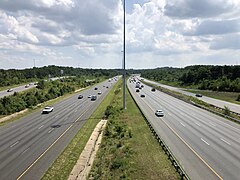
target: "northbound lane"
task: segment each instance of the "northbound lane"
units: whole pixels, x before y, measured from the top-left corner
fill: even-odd
[[[66,146],[98,106],[112,87],[115,82],[108,82],[106,81],[97,85],[98,89],[97,91],[92,88],[84,91],[54,105],[54,111],[49,114],[41,114],[41,111],[36,112],[7,125],[0,127],[0,175],[1,179],[6,180],[17,179],[18,177],[22,179],[39,179]],[[97,97],[97,101],[91,101],[88,97],[89,94],[96,95],[99,90],[103,93]],[[77,99],[80,93],[83,95],[83,99]],[[106,88],[107,85],[110,88]]]

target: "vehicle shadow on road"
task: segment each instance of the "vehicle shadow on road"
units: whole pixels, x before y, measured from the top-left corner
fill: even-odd
[[[104,118],[101,117],[97,118],[99,117],[95,118],[90,118],[82,119],[72,122],[65,123],[53,124],[49,127],[54,128],[61,128],[59,127],[64,126],[80,123],[86,121],[90,119],[98,120],[102,120]]]

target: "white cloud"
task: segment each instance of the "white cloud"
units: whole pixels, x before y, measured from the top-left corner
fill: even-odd
[[[22,63],[22,67],[29,67],[32,63],[33,58],[38,59],[40,65],[45,65],[50,64],[76,66],[91,67],[120,68],[122,59],[122,51],[123,13],[122,2],[119,0],[115,1],[111,0],[41,0],[37,1],[33,0],[14,0],[8,1],[4,0],[0,2],[0,54],[4,57],[0,62],[0,66],[6,68],[7,60],[11,61],[9,69],[16,63]],[[202,63],[210,62],[214,64],[223,63],[222,59],[228,55],[227,59],[231,62],[236,62],[239,52],[240,47],[239,43],[240,23],[240,0],[204,0],[200,1],[190,0],[133,0],[135,4],[131,4],[132,9],[127,11],[126,22],[127,68],[135,68],[165,66],[180,66],[204,62]],[[130,0],[126,3],[130,7]],[[13,67],[20,67],[19,64]]]

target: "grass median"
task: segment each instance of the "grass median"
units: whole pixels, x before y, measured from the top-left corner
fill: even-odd
[[[101,145],[94,162],[89,179],[154,179],[180,179],[180,177],[157,141],[152,134],[144,119],[144,118],[128,92],[127,93],[127,110],[122,110],[122,89],[120,88],[115,90],[114,99],[111,104],[107,109],[105,116],[108,117],[108,121]]]

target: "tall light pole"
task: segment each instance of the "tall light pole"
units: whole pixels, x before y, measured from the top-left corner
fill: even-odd
[[[36,77],[36,71],[35,73],[36,69],[35,71],[36,66],[35,59],[33,59],[34,63],[33,71],[35,79]]]
[[[123,25],[123,108],[126,109],[126,77],[125,62],[125,48],[126,50],[125,45],[125,0],[123,0],[123,22],[124,20]]]

